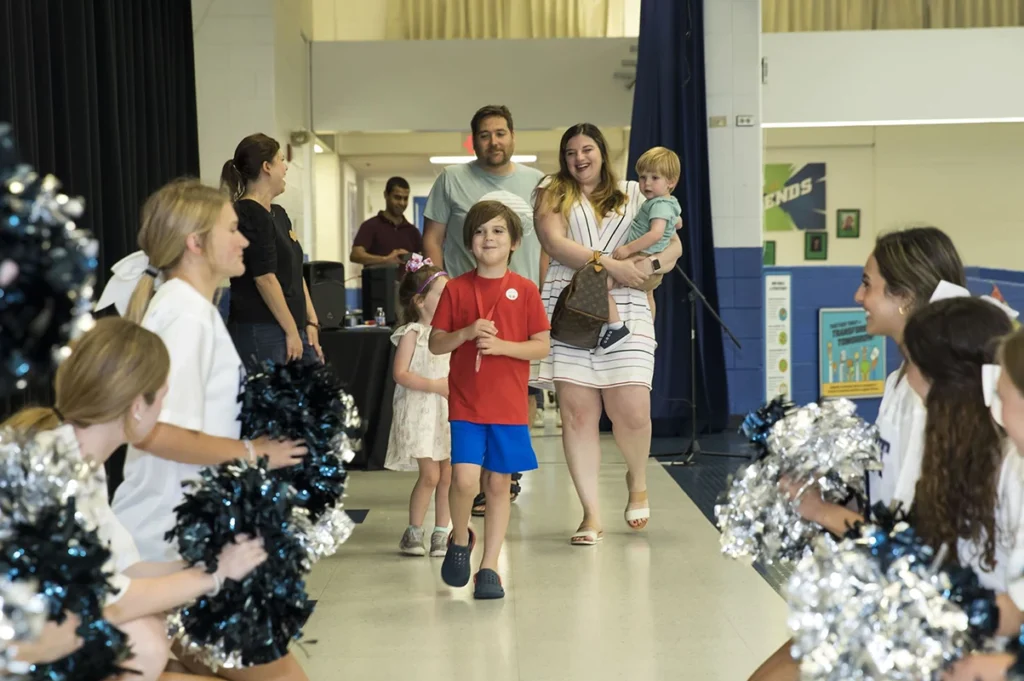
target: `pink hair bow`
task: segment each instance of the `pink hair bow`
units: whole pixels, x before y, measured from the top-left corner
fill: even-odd
[[[415,272],[424,266],[432,266],[433,264],[430,258],[423,258],[423,256],[417,253],[413,253],[406,265],[406,272]]]

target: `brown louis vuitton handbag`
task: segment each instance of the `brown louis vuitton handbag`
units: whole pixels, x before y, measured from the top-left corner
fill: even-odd
[[[607,281],[608,275],[606,268],[598,262],[602,252],[594,251],[590,260],[575,273],[571,281],[560,294],[553,312],[551,322],[551,338],[571,346],[586,349],[592,349],[597,347],[602,326],[607,322],[609,313]]]

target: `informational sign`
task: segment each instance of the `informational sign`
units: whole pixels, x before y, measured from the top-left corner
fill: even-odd
[[[827,308],[819,310],[819,345],[820,397],[859,399],[882,397],[887,374],[885,337],[868,335],[866,325],[866,312],[861,308]]]
[[[787,274],[765,276],[765,338],[766,360],[765,370],[767,399],[772,399],[777,396],[790,394],[792,383],[791,379],[792,367],[791,346],[792,342],[791,323],[792,314],[791,297],[791,276]]]
[[[764,180],[763,199],[765,215],[764,220],[765,231],[822,231],[827,229],[826,218],[826,163],[809,163],[804,165],[781,164],[765,164],[764,169]]]

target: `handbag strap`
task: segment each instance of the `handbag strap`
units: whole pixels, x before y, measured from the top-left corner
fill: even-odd
[[[600,271],[603,267],[600,263],[600,258],[604,254],[600,251],[594,250],[590,259],[587,264],[593,264],[595,267],[595,271]]]

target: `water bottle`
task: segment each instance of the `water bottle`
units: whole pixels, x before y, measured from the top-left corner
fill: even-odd
[[[383,307],[378,307],[376,311],[376,326],[383,327],[387,325],[386,315]]]

